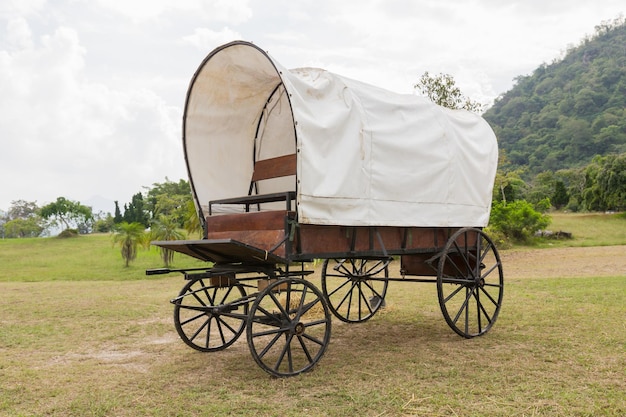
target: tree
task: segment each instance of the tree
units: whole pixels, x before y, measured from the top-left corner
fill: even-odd
[[[37,237],[41,235],[44,230],[44,228],[37,217],[32,217],[28,218],[17,218],[9,221],[4,224],[4,236],[8,238],[14,238]]]
[[[137,222],[142,224],[147,228],[149,226],[149,222],[148,215],[144,207],[144,203],[142,193],[137,193],[132,196],[132,200],[129,204],[124,206],[125,209],[123,217],[123,220],[129,223]]]
[[[7,216],[9,220],[20,219],[27,219],[38,215],[39,208],[35,202],[28,202],[24,200],[15,200],[11,202],[11,206],[8,211]]]
[[[39,213],[39,208],[35,202],[28,202],[24,200],[16,200],[11,202],[11,206],[7,212],[2,215],[0,222],[2,225],[2,236],[8,238],[38,237],[44,232],[46,225]]]
[[[173,182],[166,178],[165,183],[155,183],[151,189],[147,191],[146,204],[146,210],[151,213],[151,218],[155,220],[159,215],[174,216],[179,227],[183,228],[186,217],[187,204],[192,201],[191,188],[188,181],[182,179],[177,182]]]
[[[113,231],[115,224],[113,215],[112,217],[110,213],[103,214],[105,213],[100,212],[94,216],[93,232],[100,233],[105,233]]]
[[[196,210],[195,204],[193,200],[189,200],[186,205],[185,218],[183,226],[189,235],[196,233],[200,233],[202,230],[199,213]]]
[[[186,237],[178,230],[178,225],[175,218],[162,215],[152,222],[152,224],[150,236],[151,240],[181,240]],[[169,249],[160,246],[159,250],[165,267],[169,267],[173,260],[175,252]]]
[[[82,205],[76,201],[71,201],[63,197],[58,197],[56,201],[41,208],[40,213],[41,217],[45,219],[54,218],[53,223],[61,222],[66,230],[70,228],[70,224],[76,227],[81,223],[85,223],[93,221],[92,209],[90,207]]]
[[[526,197],[526,200],[532,203],[535,203],[545,198],[549,198],[553,192],[555,179],[554,178],[554,173],[551,171],[545,171],[536,175],[532,182],[529,190]]]
[[[565,186],[564,182],[560,180],[556,180],[554,192],[552,196],[551,201],[555,208],[560,209],[567,205],[570,199],[570,196]]]
[[[517,171],[509,171],[505,172],[497,171],[496,178],[494,184],[494,192],[493,199],[497,201],[512,201],[523,198],[527,184],[520,178],[520,173]]]
[[[604,157],[598,156],[594,157],[593,161],[584,169],[585,177],[585,182],[584,189],[582,193],[582,201],[586,209],[599,211],[612,210],[621,210],[626,208],[626,152],[618,155],[611,154]]]
[[[130,262],[136,259],[138,245],[145,245],[147,242],[147,235],[144,226],[140,223],[132,223],[122,222],[116,226],[116,232],[113,237],[114,244],[118,244],[121,250],[121,254],[125,262],[125,267],[128,267]]]
[[[122,222],[123,221],[123,217],[122,216],[118,201],[114,201],[115,205],[115,211],[113,220],[115,224],[118,224]]]
[[[602,209],[607,210],[621,210],[626,209],[626,153],[618,155],[608,155],[600,160],[601,166],[596,179],[599,193],[602,201]]]
[[[455,85],[455,81],[451,75],[441,73],[436,76],[432,76],[426,71],[421,77],[419,82],[413,86],[422,94],[427,97],[435,103],[441,106],[453,109],[463,109],[479,113],[482,109],[482,105],[463,95],[459,88]]]

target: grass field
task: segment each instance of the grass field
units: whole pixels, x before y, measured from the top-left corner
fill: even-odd
[[[622,245],[626,243],[626,219],[625,214],[617,214],[609,215],[594,213],[557,213],[551,214],[552,221],[548,229],[554,232],[563,231],[573,233],[574,239],[570,240],[566,239],[557,241],[559,246],[583,246],[581,247],[616,245]],[[555,241],[549,241],[553,246]]]
[[[110,236],[100,235],[67,240],[47,239],[0,241],[0,290],[2,305],[0,312],[0,416],[215,416],[219,415],[306,416],[626,416],[626,270],[623,263],[611,269],[582,268],[564,262],[558,274],[542,274],[543,264],[558,264],[571,249],[579,261],[591,264],[599,258],[583,248],[516,249],[502,253],[506,280],[504,305],[494,328],[484,337],[464,340],[449,329],[440,313],[433,284],[391,283],[386,308],[368,322],[350,325],[334,320],[329,351],[312,372],[289,379],[273,379],[254,364],[244,336],[227,350],[210,354],[193,351],[179,340],[172,323],[172,307],[168,302],[184,285],[180,276],[144,276],[144,269],[161,265],[156,251],[141,252],[130,268],[124,268],[119,249],[112,247]],[[568,227],[576,236],[585,231],[580,247],[591,241],[626,245],[621,218],[576,218]],[[197,266],[192,259],[176,258],[177,266]],[[588,230],[602,230],[599,237]],[[612,222],[608,229],[597,225]],[[611,249],[619,253],[625,246]]]
[[[136,259],[126,268],[118,246],[114,246],[111,234],[96,234],[67,239],[49,238],[8,239],[0,240],[0,265],[7,265],[0,269],[0,281],[18,281],[22,282],[43,281],[71,281],[130,280],[146,280],[145,269],[163,266],[157,248],[140,249]],[[176,255],[174,268],[203,266],[204,264],[192,258]]]

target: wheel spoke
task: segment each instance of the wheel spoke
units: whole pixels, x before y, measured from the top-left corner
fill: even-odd
[[[295,322],[299,321],[302,316],[313,306],[311,304],[305,312],[304,307],[304,303],[307,296],[307,287],[303,287],[300,297],[299,304],[296,311],[296,315],[294,319]],[[289,294],[291,293],[290,291],[287,298],[288,302],[287,304],[289,307],[289,298],[290,300]]]
[[[303,338],[305,335],[300,336],[299,334],[297,337],[297,338],[302,349],[306,356],[308,361],[312,363],[313,359],[303,339]]]
[[[205,307],[208,305],[198,296],[198,293],[200,290],[197,291],[194,291],[190,293],[198,302],[201,305]],[[207,293],[207,299],[211,300],[208,295]],[[201,290],[206,293],[206,290],[204,289]]]
[[[378,297],[382,299],[383,297],[377,289],[373,287],[374,286],[369,283],[371,282],[367,280],[362,282],[364,285],[368,287],[373,294],[373,295]]]
[[[181,326],[183,326],[204,316],[205,316],[205,313],[201,313],[199,314],[181,322],[180,323]]]
[[[389,260],[380,260],[377,262],[369,268],[367,270],[363,275],[366,276],[372,276],[377,274],[383,271],[383,269],[387,267],[390,262]]]
[[[305,338],[316,344],[320,346],[323,346],[324,342],[321,340],[305,333],[304,334],[300,336],[304,338]]]
[[[338,278],[342,278],[344,281],[336,288],[330,293],[329,292],[328,297],[331,297],[340,290],[344,288],[346,286],[352,284],[352,283],[353,282],[348,279],[344,279],[347,277],[340,275],[328,275],[328,277]]]
[[[273,369],[277,372],[280,368],[280,366],[283,361],[286,353],[288,355],[288,359],[289,373],[293,373],[293,360],[291,354],[291,343],[292,335],[286,335],[287,340],[284,346],[280,355],[279,356]]]
[[[360,282],[359,285],[359,300],[358,304],[359,308],[359,318],[363,317],[362,316],[362,309],[361,307],[363,303],[367,308],[371,316],[372,313],[373,315],[373,311],[369,304],[369,303],[362,289],[362,282]]]
[[[338,264],[334,269],[338,272],[340,271],[338,270],[343,270],[345,272],[341,275],[344,276],[352,276],[354,273],[354,264],[351,263],[352,268],[353,270],[351,271],[346,268],[344,260],[338,263]]]
[[[270,291],[269,295],[272,300],[273,301],[275,306],[280,310],[280,314],[286,319],[290,318],[289,317],[289,313],[285,310],[285,308],[276,297],[274,293]],[[287,308],[289,308],[288,305]]]
[[[211,332],[212,317],[208,317],[210,318],[207,320],[208,325],[207,323],[206,329],[207,328],[205,340],[205,344],[204,346],[205,348],[209,348],[209,347]],[[221,334],[220,335],[222,338],[222,342],[223,340],[223,335]]]
[[[197,330],[189,339],[191,341],[195,340],[196,337],[201,333],[203,329],[209,325],[210,319],[209,317]]]
[[[451,265],[455,270],[458,275],[451,275],[454,276],[462,276],[462,277],[466,275],[457,264],[454,258],[448,255],[445,255],[447,260],[449,261],[447,265]],[[455,241],[455,245],[456,247],[456,243]],[[463,259],[465,259],[464,256]]]
[[[355,290],[353,289],[356,288],[356,283],[353,283],[353,284],[349,293],[348,294],[349,301],[348,304],[347,308],[346,317],[347,318],[349,319],[351,311],[353,296]]]
[[[487,311],[484,306],[480,299],[480,297],[478,291],[475,295],[475,298],[477,302],[478,317],[479,323],[479,328],[480,326],[480,314],[481,310],[484,316],[490,324],[492,321],[492,319]]]
[[[456,315],[452,321],[454,323],[456,323],[460,317],[461,313],[465,310],[467,313],[467,307],[469,300],[471,297],[471,290],[465,286],[466,290],[466,297],[459,310]]]
[[[446,303],[450,300],[463,289],[467,287],[463,286],[459,286],[450,294],[445,298],[443,299],[444,303]]]
[[[463,248],[459,247],[458,243],[455,240],[454,245],[457,251],[457,253],[462,260],[465,267],[467,271],[473,274],[473,271],[468,258],[469,256],[467,247]],[[458,273],[463,276],[466,275],[454,262],[454,266]],[[467,238],[465,235],[465,239],[467,242]],[[472,278],[474,278],[473,275]]]
[[[236,334],[237,332],[231,325],[219,316],[215,318],[217,322],[221,329],[222,326],[229,330],[231,334]],[[222,330],[220,330],[220,333],[222,333]],[[225,340],[222,341],[225,343]]]
[[[232,286],[227,289],[226,293],[225,293],[220,301],[219,305],[223,305],[226,304],[226,301],[231,294],[232,291],[234,287],[233,288]]]
[[[284,332],[281,330],[277,331],[276,330],[276,334],[274,337],[265,347],[258,355],[262,359],[267,353],[274,345],[280,338]],[[263,334],[259,333],[255,335],[256,338],[258,334],[260,336]]]
[[[299,313],[298,319],[302,316],[306,314],[308,312],[316,305],[319,303],[321,303],[321,299],[317,298],[316,299],[302,306],[300,310],[300,315]]]
[[[483,271],[482,275],[481,273],[481,278],[485,279],[486,278],[497,268],[500,266],[498,264],[494,264],[491,268],[486,271]]]
[[[489,299],[494,305],[494,306],[499,307],[499,305],[497,301],[493,299],[493,298],[489,292],[485,291],[485,289],[484,288],[480,288],[481,292],[483,292]]]
[[[471,294],[472,290],[468,288],[467,290],[468,292],[468,298],[466,299],[465,316],[465,333],[468,334],[469,332],[469,308],[468,304],[469,302],[469,298],[471,298]]]
[[[476,308],[478,332],[481,333],[482,329],[481,310],[484,311],[484,309],[480,301],[479,293],[477,290],[476,292],[472,291],[473,296],[476,301]],[[488,320],[489,322],[489,318],[487,318]]]
[[[267,330],[261,331],[256,332],[251,335],[254,337],[258,337],[276,334],[280,334],[285,332],[287,330],[286,328],[276,327],[277,328],[272,328]]]

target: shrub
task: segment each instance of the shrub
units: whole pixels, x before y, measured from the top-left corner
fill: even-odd
[[[490,228],[503,234],[508,238],[517,242],[525,242],[537,231],[546,228],[549,224],[551,220],[547,214],[543,214],[539,211],[530,203],[524,200],[517,200],[509,203],[501,202],[494,202],[492,207],[490,221]],[[542,203],[540,209],[544,208]]]
[[[71,238],[78,237],[79,235],[79,233],[77,229],[72,229],[68,228],[59,233],[58,238]]]

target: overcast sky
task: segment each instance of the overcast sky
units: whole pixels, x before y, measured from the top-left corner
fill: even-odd
[[[104,205],[98,200],[129,202],[133,194],[154,183],[187,178],[181,142],[181,120],[187,86],[201,60],[216,46],[237,39],[252,41],[288,68],[314,66],[401,93],[410,93],[423,71],[451,73],[464,94],[486,104],[512,87],[514,77],[530,74],[539,64],[551,62],[592,32],[597,24],[620,17],[626,10],[623,0],[226,0],[0,0],[0,209],[7,210],[13,200],[35,201],[41,206],[61,196],[94,205],[94,209],[113,212],[113,205]]]

